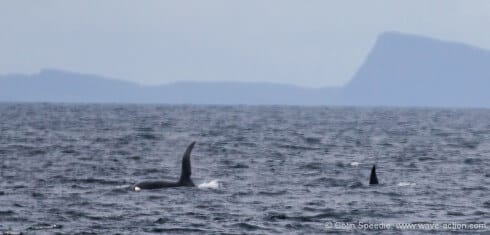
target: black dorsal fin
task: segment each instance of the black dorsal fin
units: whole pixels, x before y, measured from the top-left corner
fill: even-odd
[[[371,172],[369,184],[371,185],[374,184],[378,184],[378,180],[377,178],[375,165],[373,165]]]
[[[187,148],[184,154],[182,161],[182,169],[180,179],[178,183],[183,186],[195,186],[190,177],[191,177],[191,163],[190,156],[193,148],[195,144],[195,142],[192,142]]]

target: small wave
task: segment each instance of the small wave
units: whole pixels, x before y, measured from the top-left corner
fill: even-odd
[[[415,186],[416,184],[417,183],[404,182],[400,182],[396,185],[400,187],[411,186]]]
[[[4,211],[0,211],[0,216],[14,215],[16,213],[14,211],[10,210],[6,210]]]
[[[72,181],[83,183],[92,184],[98,184],[113,185],[117,185],[121,183],[121,182],[116,180],[112,180],[97,178],[85,178],[83,179],[73,179]]]
[[[306,137],[305,139],[306,143],[311,144],[317,144],[321,143],[321,138],[311,137]]]
[[[468,158],[464,160],[464,163],[469,165],[476,164],[481,164],[482,160],[480,159],[472,158]]]
[[[170,219],[166,218],[158,218],[157,220],[152,223],[155,223],[160,224],[164,224],[170,221]]]
[[[342,187],[347,185],[351,182],[344,180],[340,179],[336,179],[324,177],[319,177],[306,184],[305,185],[305,186],[312,187],[317,187],[321,185],[324,185],[328,187]]]
[[[246,168],[249,168],[249,166],[245,164],[239,163],[236,164],[230,168],[235,168],[239,169],[244,168],[242,169]]]
[[[256,230],[265,229],[261,227],[250,223],[242,222],[240,223],[233,224],[233,226],[236,226],[246,231]]]
[[[480,210],[477,210],[472,213],[473,215],[482,216],[486,214],[485,212]]]
[[[140,138],[147,140],[154,140],[158,138],[155,135],[147,133],[143,133],[136,135]]]
[[[463,190],[466,191],[476,191],[480,190],[482,191],[486,191],[489,190],[485,187],[483,186],[475,186],[473,187],[463,187]]]
[[[455,211],[449,211],[448,210],[447,215],[452,216],[464,216],[464,213]]]
[[[310,147],[306,146],[296,145],[288,144],[284,144],[286,145],[277,145],[281,148],[289,149],[294,150],[318,150],[319,148]]]
[[[209,233],[209,231],[203,229],[193,228],[178,227],[175,227],[171,228],[153,228],[145,229],[145,232],[156,233],[167,233],[171,234],[180,233],[178,234],[184,233],[182,234],[191,233],[201,233],[206,234],[204,233]]]
[[[354,167],[360,166],[358,165],[361,163],[358,162],[351,162],[350,165]]]
[[[241,191],[234,193],[230,196],[235,197],[240,197],[252,195],[254,193],[251,191]]]
[[[295,215],[289,215],[282,213],[272,213],[266,216],[265,220],[269,221],[274,222],[282,220],[296,221],[299,222],[312,222],[327,218],[335,218],[341,216],[342,213],[335,212],[334,210],[330,209],[327,211],[322,213],[307,215],[301,215],[303,214]]]
[[[313,170],[320,170],[325,169],[323,168],[325,167],[320,164],[316,162],[313,162],[306,164],[300,167],[300,168],[304,169]]]
[[[348,186],[348,187],[353,189],[356,188],[362,188],[364,186],[361,182],[357,181],[356,182],[350,183]]]
[[[429,157],[419,157],[418,160],[421,161],[433,161],[437,159],[430,157]]]
[[[64,226],[56,224],[51,224],[41,223],[29,227],[28,230],[39,230],[56,229],[60,229]]]
[[[31,195],[32,197],[37,198],[44,198],[44,195],[42,193],[36,192],[32,192]]]
[[[206,182],[202,183],[198,185],[198,188],[207,189],[207,188],[212,189],[219,189],[220,187],[220,185],[219,180],[216,179],[208,182]]]
[[[258,192],[258,195],[272,196],[283,195],[287,193],[287,191],[285,190],[281,190],[279,191],[262,191]]]

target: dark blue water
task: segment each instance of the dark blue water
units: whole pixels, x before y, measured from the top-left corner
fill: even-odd
[[[147,233],[264,234],[273,233],[380,232],[376,230],[328,228],[328,224],[387,223],[482,223],[487,229],[473,230],[451,230],[457,232],[488,232],[490,227],[490,110],[456,109],[365,108],[208,106],[0,104],[0,232],[39,234],[143,234]],[[201,188],[179,188],[134,192],[130,186],[141,180],[163,179],[176,180],[180,173],[181,156],[190,141],[198,141],[192,155],[193,179],[197,185],[218,180],[219,187]],[[374,162],[377,166],[380,186],[368,186],[370,169]],[[393,233],[427,232],[423,230],[406,230],[389,229]]]

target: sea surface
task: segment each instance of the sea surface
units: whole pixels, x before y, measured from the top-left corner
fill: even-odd
[[[269,106],[114,105],[78,104],[30,104],[2,103],[0,110],[0,234],[151,234],[158,233],[181,234],[279,234],[364,233],[490,233],[490,109],[373,108]],[[134,184],[143,180],[177,180],[180,174],[181,158],[185,148],[193,141],[197,142],[192,154],[192,179],[200,187],[134,191]],[[429,229],[380,228],[380,224],[440,225],[453,223],[453,227]],[[377,166],[379,185],[368,186],[372,164]],[[458,228],[458,224],[486,226],[480,229]]]

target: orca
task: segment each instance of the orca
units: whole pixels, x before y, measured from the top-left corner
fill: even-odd
[[[371,172],[369,184],[372,185],[378,184],[378,180],[377,178],[375,165],[374,164],[371,170]]]
[[[182,160],[182,164],[181,175],[179,181],[175,182],[161,181],[145,181],[137,183],[134,187],[134,191],[139,191],[142,189],[157,189],[175,187],[194,187],[195,185],[191,179],[191,163],[190,158],[191,152],[196,142],[192,142],[187,148],[183,156]]]

